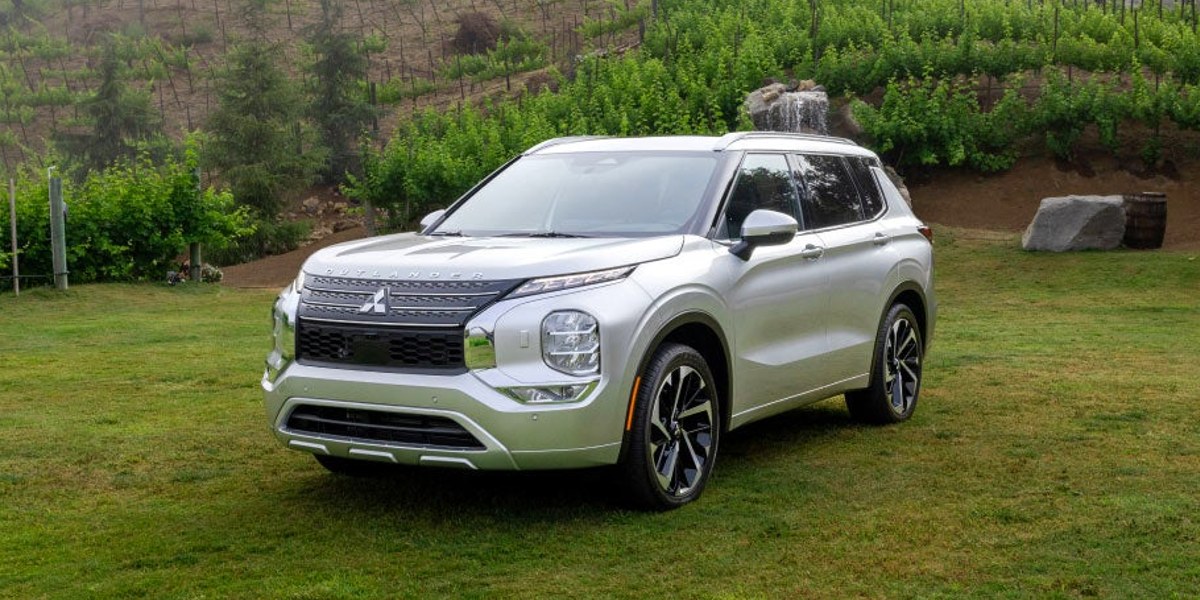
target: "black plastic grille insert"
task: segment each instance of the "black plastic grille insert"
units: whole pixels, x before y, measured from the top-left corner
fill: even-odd
[[[486,447],[467,430],[453,420],[439,416],[404,414],[364,409],[313,405],[302,405],[295,408],[288,419],[287,428],[291,431],[367,441],[452,449],[481,450]]]
[[[464,336],[462,328],[427,330],[324,323],[302,319],[298,322],[297,343],[297,358],[303,362],[331,363],[363,366],[392,367],[427,370],[453,370],[465,368],[464,357]]]

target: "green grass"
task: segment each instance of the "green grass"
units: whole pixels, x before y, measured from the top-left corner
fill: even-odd
[[[852,424],[840,401],[830,401],[747,427],[726,437],[714,479],[701,502],[668,514],[643,514],[616,509],[605,481],[595,473],[474,474],[421,470],[379,481],[328,476],[307,456],[281,448],[268,433],[257,384],[267,340],[270,293],[192,287],[82,286],[62,295],[45,290],[0,298],[0,597],[288,597],[293,598],[615,596],[643,598],[851,596],[1150,597],[1193,596],[1200,587],[1200,261],[1195,254],[1118,252],[1059,255],[1022,253],[1014,240],[965,231],[938,230],[941,316],[920,407],[912,422],[883,429]]]

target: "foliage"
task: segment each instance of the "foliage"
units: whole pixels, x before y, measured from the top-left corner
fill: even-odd
[[[90,171],[81,183],[63,180],[63,196],[68,208],[66,233],[68,266],[72,282],[158,279],[191,242],[197,242],[217,250],[232,237],[248,232],[248,215],[245,209],[235,208],[231,193],[208,188],[201,190],[195,178],[195,153],[190,151],[183,161],[170,158],[156,165],[146,153],[131,159],[119,159],[103,170]],[[49,233],[48,185],[44,170],[22,169],[16,176],[18,238],[21,250],[20,261],[24,273],[47,275],[52,272]],[[0,224],[6,233],[9,227],[7,211],[1,211]]]
[[[321,0],[321,19],[307,31],[307,39],[316,58],[309,68],[312,77],[308,115],[317,126],[322,144],[328,153],[328,161],[322,169],[328,182],[340,182],[346,172],[356,170],[355,142],[375,116],[375,109],[360,92],[358,82],[367,78],[367,60],[363,53],[357,49],[354,35],[336,29],[342,12],[342,4],[334,0]]]
[[[377,102],[384,105],[395,104],[405,100],[422,96],[438,89],[437,85],[427,79],[415,77],[407,80],[402,77],[397,77],[382,83],[377,88]],[[364,84],[361,94],[367,95]]]
[[[267,220],[259,218],[251,221],[250,226],[243,233],[232,238],[223,246],[206,252],[205,258],[216,265],[231,265],[244,263],[269,255],[286,253],[296,249],[307,239],[311,231],[311,224],[306,221],[297,221]]]
[[[427,110],[403,125],[383,151],[366,151],[363,176],[351,178],[344,192],[349,196],[389,210],[398,224],[448,203],[509,158],[550,137],[576,134],[641,135],[660,133],[691,133],[718,134],[728,132],[730,123],[743,118],[740,94],[732,94],[718,105],[710,92],[721,83],[693,70],[673,70],[657,59],[629,57],[612,61],[592,56],[579,64],[574,81],[564,82],[557,93],[546,92],[517,101],[505,101],[478,108],[467,106],[447,114]]]
[[[1010,168],[1016,157],[1013,143],[1023,132],[1013,124],[1024,123],[1025,103],[1013,90],[1006,94],[991,111],[983,111],[978,102],[976,88],[978,82],[973,80],[962,82],[927,77],[921,80],[911,79],[904,83],[892,82],[888,84],[881,106],[877,109],[861,101],[855,101],[854,112],[865,131],[875,142],[878,151],[893,158],[897,165],[934,165],[967,166],[982,171],[996,171]]]
[[[227,66],[220,79],[220,104],[208,120],[209,141],[203,149],[204,162],[228,184],[237,202],[252,209],[260,220],[273,220],[289,196],[309,185],[325,157],[325,152],[317,146],[312,130],[303,120],[303,106],[299,90],[274,61],[277,48],[265,42],[251,39],[233,49]]]
[[[94,95],[79,104],[91,124],[91,130],[82,134],[62,134],[59,139],[62,149],[85,170],[101,169],[119,159],[130,159],[136,155],[139,142],[161,135],[161,123],[151,106],[149,92],[129,87],[125,80],[126,75],[118,55],[117,42],[111,40],[105,45],[99,71],[101,81]],[[63,89],[68,101],[71,95]]]

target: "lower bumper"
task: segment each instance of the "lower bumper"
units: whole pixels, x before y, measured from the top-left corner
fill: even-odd
[[[406,375],[316,367],[293,364],[273,383],[263,379],[267,410],[274,434],[284,445],[295,450],[354,459],[413,465],[486,470],[522,470],[580,468],[611,464],[618,460],[623,434],[625,393],[606,393],[623,387],[603,381],[583,402],[561,405],[524,405],[501,394],[470,374],[451,376]],[[293,411],[300,406],[320,406],[449,419],[478,439],[482,448],[454,448],[367,439],[297,430],[287,426]]]

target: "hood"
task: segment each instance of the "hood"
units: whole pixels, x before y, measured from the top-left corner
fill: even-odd
[[[494,237],[466,238],[429,238],[411,232],[348,242],[328,247],[313,254],[305,263],[303,269],[308,274],[363,278],[376,278],[406,280],[494,280],[523,279],[586,272],[668,258],[677,255],[682,248],[683,235],[675,235],[647,238],[501,238]]]

